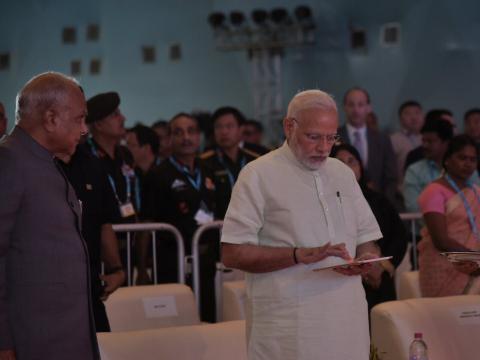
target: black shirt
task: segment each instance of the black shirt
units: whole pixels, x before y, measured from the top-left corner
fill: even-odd
[[[206,151],[201,157],[213,177],[216,189],[216,218],[223,219],[226,213],[230,200],[232,190],[235,183],[242,168],[249,162],[259,157],[260,155],[244,148],[239,148],[239,152],[237,162],[232,160],[219,149]]]
[[[136,166],[135,171],[136,175],[139,182],[140,195],[140,208],[138,212],[139,218],[144,221],[152,220],[154,219],[149,219],[149,215],[148,210],[145,205],[149,203],[149,197],[152,192],[149,187],[155,182],[155,176],[153,175],[154,171],[162,162],[160,158],[156,158],[146,173]]]
[[[76,151],[68,164],[61,163],[67,177],[82,204],[82,234],[87,244],[89,253],[92,282],[92,291],[100,291],[100,281],[98,276],[101,271],[101,229],[102,225],[114,222],[117,216],[117,204],[106,174],[101,165],[99,160],[91,155],[88,148],[84,144],[78,146]],[[96,296],[100,296],[99,292]]]
[[[153,170],[150,179],[148,188],[149,193],[146,197],[148,201],[145,212],[147,217],[153,221],[169,223],[176,227],[181,233],[184,239],[186,253],[191,254],[191,243],[192,237],[199,225],[195,219],[197,212],[201,209],[206,212],[215,212],[215,186],[211,176],[206,168],[197,160],[195,164],[197,173],[188,175],[174,164],[182,166],[171,157],[162,162],[158,167]],[[198,184],[198,190],[195,188]]]
[[[259,155],[260,156],[266,154],[272,150],[262,145],[260,145],[248,142],[244,142],[242,148],[246,150],[249,150]]]
[[[117,205],[117,220],[115,223],[119,222],[124,223],[135,222],[137,216],[132,216],[125,218],[120,215],[120,205],[130,201],[137,211],[141,208],[141,198],[139,181],[133,169],[133,157],[128,149],[124,146],[119,145],[115,149],[114,158],[112,159],[93,138],[89,138],[85,144],[93,155],[99,159],[105,172],[107,173],[109,182],[115,196]]]
[[[378,223],[383,236],[377,243],[383,256],[394,256],[391,260],[395,268],[399,265],[404,257],[407,247],[408,237],[407,232],[403,223],[394,207],[384,195],[378,192],[372,190],[366,186],[361,186],[363,194],[369,205]],[[379,303],[396,299],[394,278],[385,271],[382,275],[381,283],[379,288],[375,289],[364,283],[364,286],[369,310],[374,306]]]

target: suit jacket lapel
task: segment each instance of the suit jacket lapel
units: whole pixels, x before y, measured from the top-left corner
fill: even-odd
[[[344,143],[351,144],[345,124],[338,129],[338,132],[341,137],[341,139]]]

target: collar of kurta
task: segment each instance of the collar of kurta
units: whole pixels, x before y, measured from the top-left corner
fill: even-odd
[[[323,173],[324,167],[325,169],[325,163],[330,160],[327,158],[320,168],[316,170],[312,170],[307,167],[297,159],[290,146],[286,140],[283,144],[279,149],[279,150],[282,154],[284,156],[294,165],[298,168],[303,171],[311,174],[314,175]]]
[[[20,126],[15,126],[15,127],[10,136],[13,138],[17,138],[22,144],[26,148],[33,154],[38,157],[44,160],[49,161],[53,161],[54,155],[44,147],[41,145],[32,137],[24,130]]]

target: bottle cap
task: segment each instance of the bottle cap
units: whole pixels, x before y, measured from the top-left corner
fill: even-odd
[[[422,339],[423,335],[421,334],[423,333],[417,332],[414,334],[414,338],[417,339]]]

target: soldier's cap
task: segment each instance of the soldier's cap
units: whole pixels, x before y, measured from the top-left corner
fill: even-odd
[[[88,115],[86,119],[86,123],[90,124],[103,119],[114,112],[118,107],[120,103],[120,98],[118,92],[107,92],[98,94],[90,98],[87,102]]]

